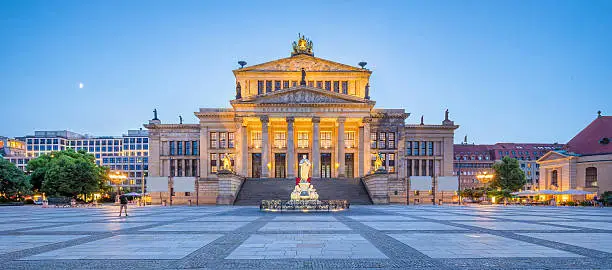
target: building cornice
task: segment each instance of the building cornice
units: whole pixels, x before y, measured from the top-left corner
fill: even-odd
[[[144,127],[150,130],[161,129],[199,129],[201,125],[197,124],[145,124]]]

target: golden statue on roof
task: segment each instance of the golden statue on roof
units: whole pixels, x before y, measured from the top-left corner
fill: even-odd
[[[292,44],[293,52],[292,50],[291,56],[299,55],[300,54],[304,54],[312,56],[314,56],[313,49],[313,43],[303,35],[299,34],[298,35],[298,41],[294,41]]]

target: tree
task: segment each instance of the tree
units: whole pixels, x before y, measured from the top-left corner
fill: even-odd
[[[107,169],[96,164],[94,156],[83,151],[76,152],[71,149],[63,151],[53,152],[48,155],[44,155],[31,161],[28,165],[28,169],[32,171],[30,178],[39,186],[41,191],[45,192],[49,196],[66,196],[75,197],[80,194],[88,194],[104,190],[108,181],[107,174]]]
[[[0,158],[0,196],[13,197],[20,197],[20,195],[29,193],[31,186],[28,180],[25,176],[25,174],[12,163],[5,159]]]
[[[504,157],[501,162],[495,163],[493,166],[495,173],[491,183],[491,187],[500,191],[499,195],[504,197],[508,197],[510,192],[518,191],[526,184],[526,180],[524,172],[520,168],[518,160],[508,157]]]

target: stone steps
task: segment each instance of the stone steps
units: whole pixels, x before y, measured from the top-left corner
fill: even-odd
[[[258,179],[248,178],[244,183],[235,201],[235,205],[258,205],[263,200],[270,200],[274,199],[289,200],[290,194],[293,190],[295,185],[295,180],[291,179],[264,178],[256,178]],[[346,179],[336,178],[326,178],[324,179],[312,179],[312,183],[317,191],[320,200],[347,200],[352,204],[372,204],[366,190],[359,178],[350,178]]]

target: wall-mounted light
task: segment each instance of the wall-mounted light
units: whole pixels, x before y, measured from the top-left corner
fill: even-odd
[[[268,170],[269,169],[272,167],[271,163],[267,163]]]

